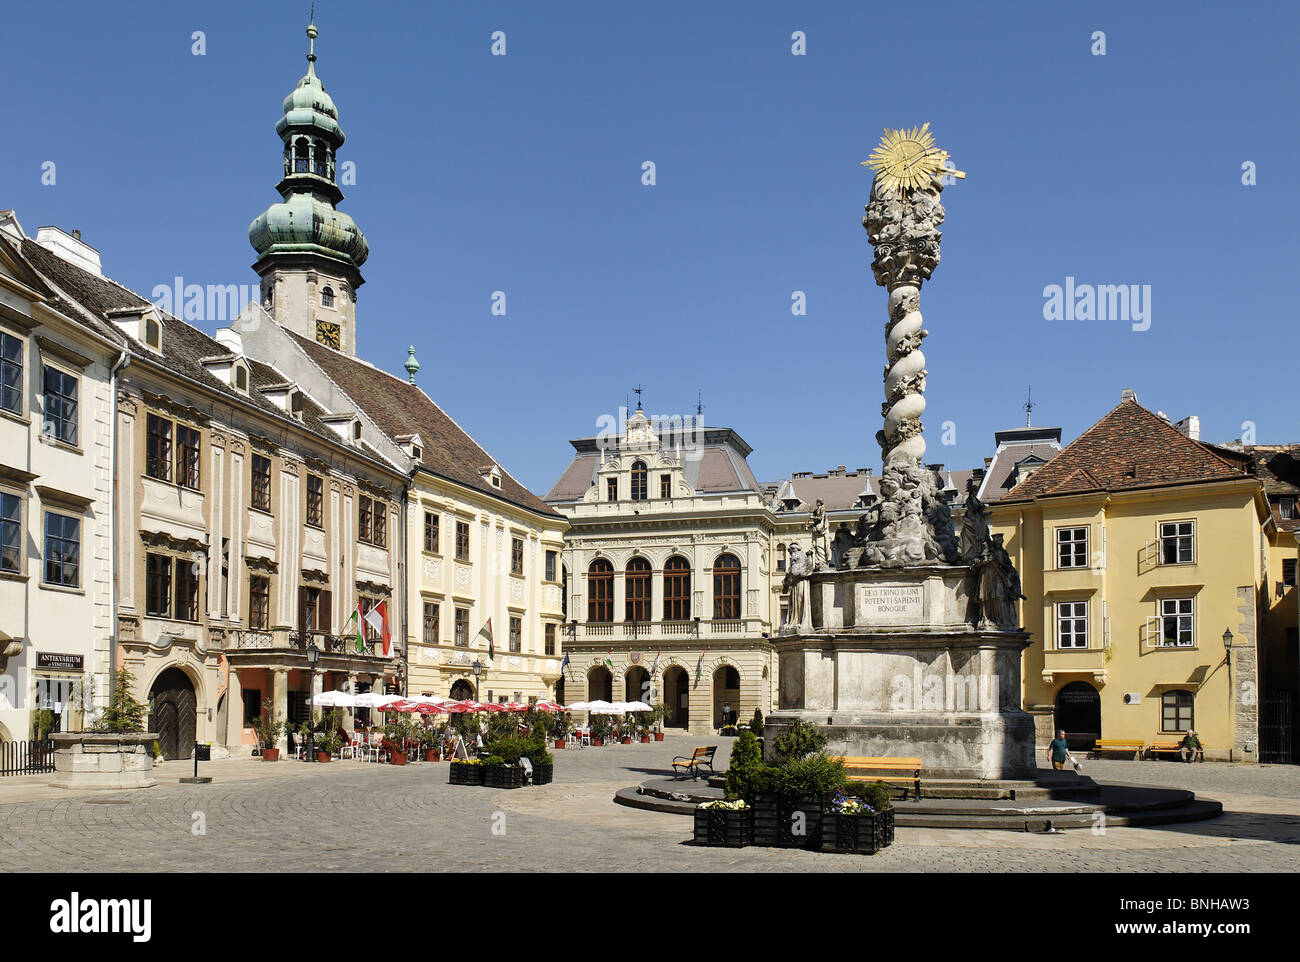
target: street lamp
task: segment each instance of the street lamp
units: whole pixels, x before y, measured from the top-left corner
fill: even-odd
[[[307,648],[306,653],[311,673],[309,683],[309,711],[307,745],[307,761],[315,762],[314,741],[314,683],[317,665],[321,652],[314,644],[309,642]]]
[[[1231,630],[1226,628],[1222,638],[1225,649],[1225,660],[1227,667],[1228,699],[1228,705],[1230,717],[1232,713],[1233,699],[1232,663],[1231,656],[1233,637]],[[1231,717],[1229,722],[1231,726]]]
[[[480,679],[485,667],[480,660],[476,659],[472,665],[472,669],[476,680],[475,687],[475,700],[481,700],[482,696]]]

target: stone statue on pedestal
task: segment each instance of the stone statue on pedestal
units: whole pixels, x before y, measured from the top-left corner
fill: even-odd
[[[1023,599],[1021,582],[1008,553],[1003,546],[1003,534],[997,534],[982,543],[980,556],[972,565],[972,571],[977,581],[980,612],[977,627],[984,629],[1000,629],[1015,630],[1018,622],[1014,601]]]
[[[785,634],[811,630],[809,578],[813,570],[813,555],[811,551],[805,552],[796,544],[790,544],[789,549],[789,562],[782,589],[788,596],[787,620],[780,630]]]
[[[829,528],[824,499],[818,498],[807,524],[812,536],[812,547],[813,569],[826,567],[828,562],[828,542],[827,538]]]

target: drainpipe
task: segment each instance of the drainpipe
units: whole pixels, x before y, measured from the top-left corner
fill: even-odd
[[[118,627],[118,574],[119,542],[117,529],[119,503],[118,464],[119,441],[118,398],[117,380],[120,371],[130,364],[132,354],[127,348],[121,355],[110,371],[109,383],[111,395],[111,420],[110,439],[112,455],[111,464],[110,533],[109,538],[111,561],[110,610],[110,647],[109,652],[108,697],[111,701],[117,663]]]

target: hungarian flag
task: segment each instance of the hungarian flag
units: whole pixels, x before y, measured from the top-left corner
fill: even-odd
[[[702,672],[703,658],[704,654],[707,650],[707,648],[703,648],[697,664],[697,669],[696,673],[695,684],[698,685],[702,677]]]
[[[358,600],[357,607],[352,613],[348,620],[347,625],[351,625],[356,634],[356,640],[357,652],[364,655],[365,647],[365,641],[363,631],[361,626],[364,619],[361,602]]]
[[[610,668],[613,669],[612,653],[612,649],[607,649],[607,656],[605,660],[605,665]]]
[[[663,651],[659,651],[657,654],[655,659],[650,670],[650,674],[653,678],[653,676],[657,670],[657,668]]]
[[[365,622],[381,636],[383,656],[390,659],[393,655],[392,642],[386,610],[386,601],[381,601],[365,615]]]
[[[490,616],[476,637],[486,637],[488,645],[488,655],[490,660],[494,660],[494,648],[491,617]]]

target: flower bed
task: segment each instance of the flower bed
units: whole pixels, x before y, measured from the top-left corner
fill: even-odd
[[[533,785],[539,785],[550,784],[553,780],[553,775],[554,767],[553,763],[533,763],[533,772],[532,781]]]
[[[894,833],[894,812],[891,806],[879,811],[867,801],[854,796],[838,793],[827,802],[822,824],[822,851],[867,854],[872,854],[893,843]]]
[[[754,842],[759,845],[816,849],[821,846],[822,816],[822,799],[810,796],[792,797],[765,792],[756,795],[754,805]]]
[[[718,801],[701,804],[694,811],[694,842],[699,845],[733,847],[744,847],[754,843],[754,810],[742,801]]]
[[[483,783],[485,787],[508,789],[522,788],[524,784],[524,775],[523,768],[518,765],[496,764],[485,764],[481,766],[483,774]]]

